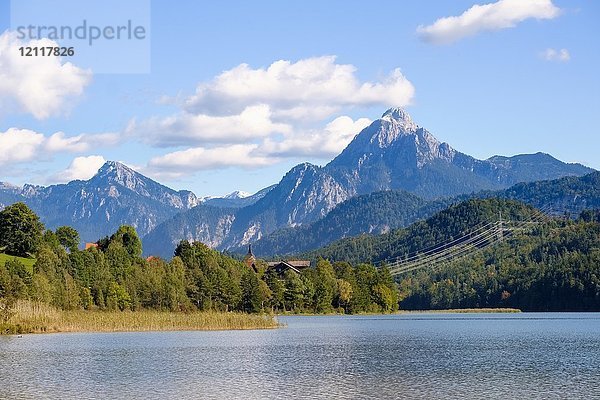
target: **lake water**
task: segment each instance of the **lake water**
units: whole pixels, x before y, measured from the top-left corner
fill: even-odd
[[[390,398],[500,398],[505,399],[600,398],[600,313],[523,314],[413,314],[389,316],[292,316],[279,319],[288,325],[284,329],[261,331],[176,332],[29,335],[0,337],[0,399],[248,399],[271,398],[279,399]]]

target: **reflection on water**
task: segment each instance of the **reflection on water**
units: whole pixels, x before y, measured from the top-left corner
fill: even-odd
[[[333,317],[287,317],[280,319],[288,325],[285,329],[260,331],[125,333],[26,335],[22,337],[0,337],[0,399],[64,398],[68,399],[103,398],[143,399],[152,398],[171,399],[350,398],[600,398],[600,314],[518,314],[412,314],[395,316]]]

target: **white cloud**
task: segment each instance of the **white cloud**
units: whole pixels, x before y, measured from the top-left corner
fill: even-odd
[[[563,48],[564,49],[556,50],[551,48],[547,48],[544,52],[541,53],[541,57],[547,61],[569,62],[570,58],[570,54],[568,50]]]
[[[74,158],[68,168],[62,172],[56,175],[54,181],[57,182],[68,182],[74,180],[87,180],[94,176],[98,170],[106,161],[103,156],[95,155],[83,156]]]
[[[518,23],[530,18],[539,19],[554,19],[560,14],[560,9],[553,4],[551,0],[500,0],[494,3],[480,5],[476,4],[459,16],[455,16],[440,18],[431,25],[418,27],[417,32],[422,40],[437,44],[448,44],[484,31],[491,31],[514,27]]]
[[[303,130],[335,114],[345,107],[362,106],[404,106],[410,103],[414,95],[414,87],[397,68],[381,80],[362,82],[356,77],[356,67],[348,64],[337,64],[334,55],[304,59],[296,62],[282,60],[274,62],[267,68],[252,68],[246,63],[221,73],[211,80],[199,84],[194,95],[175,102],[181,106],[181,112],[165,117],[154,117],[140,121],[132,120],[124,132],[128,135],[137,137],[149,144],[159,146],[195,146],[205,147],[211,144],[230,144],[254,142],[277,135],[291,136],[294,131]]]
[[[88,149],[88,145],[81,140],[83,135],[80,135],[72,137],[66,137],[64,132],[57,132],[52,135],[46,140],[45,147],[51,152],[69,151],[76,152],[80,152],[84,151]]]
[[[257,154],[257,145],[236,144],[229,146],[210,148],[195,147],[180,151],[173,152],[151,159],[148,164],[148,172],[154,176],[166,173],[172,177],[177,177],[191,174],[200,170],[214,169],[228,167],[236,167],[253,168],[260,167],[272,164],[279,160],[266,156]]]
[[[286,158],[308,157],[317,158],[328,158],[336,155],[343,150],[354,137],[359,132],[372,122],[366,118],[361,118],[354,121],[349,117],[341,116],[328,123],[324,129],[298,132],[291,133],[280,140],[267,138],[258,144],[235,144],[211,148],[195,147],[169,153],[151,159],[146,168],[140,168],[141,172],[158,179],[175,179],[187,175],[191,175],[199,171],[229,167],[250,168],[259,168],[274,164]]]
[[[334,55],[304,59],[296,62],[282,60],[274,62],[266,68],[253,68],[246,64],[241,64],[199,84],[194,95],[172,99],[161,98],[161,102],[180,106],[179,112],[165,117],[155,117],[142,120],[131,120],[124,134],[154,146],[165,147],[181,146],[185,148],[152,158],[143,170],[152,177],[177,178],[203,170],[227,167],[254,168],[270,165],[287,158],[307,157],[324,159],[334,156],[344,149],[356,134],[371,122],[363,117],[355,121],[346,116],[333,117],[342,110],[350,107],[393,106],[405,106],[411,103],[415,91],[414,87],[398,68],[377,81],[361,81],[356,74],[356,67],[348,64],[337,64]],[[328,118],[334,118],[323,128]]]
[[[224,116],[217,116],[201,114],[197,115],[186,112],[163,118],[152,118],[141,122],[131,121],[126,129],[126,134],[141,137],[143,141],[160,146],[192,145],[206,143],[235,143],[246,142],[252,139],[264,137],[274,133],[285,133],[291,131],[291,126],[281,123],[274,123],[271,119],[271,111],[267,105],[249,106],[238,115]]]
[[[64,132],[56,132],[47,139],[45,145],[45,150],[52,153],[61,152],[84,152],[97,147],[111,146],[117,144],[120,139],[118,134],[114,133],[86,134],[82,134],[70,137],[66,137]]]
[[[4,132],[0,132],[0,165],[23,162],[32,160],[36,158],[46,139],[44,135],[30,130],[24,129],[11,128]]]
[[[247,64],[242,64],[215,77],[212,81],[199,84],[194,95],[185,100],[184,106],[187,111],[194,113],[224,115],[236,115],[251,105],[265,104],[269,105],[275,118],[295,119],[312,118],[326,118],[343,106],[369,106],[373,105],[394,106],[404,106],[410,104],[414,95],[414,87],[397,68],[379,82],[360,82],[355,75],[356,67],[349,64],[337,64],[335,55],[303,59],[294,63],[286,60],[275,61],[269,67],[253,69]]]
[[[46,39],[34,40],[26,43],[17,39],[15,34],[7,31],[0,35],[0,106],[5,109],[14,107],[18,110],[28,112],[38,119],[44,119],[54,115],[59,115],[70,109],[69,104],[73,98],[82,94],[84,87],[91,81],[91,72],[77,67],[69,62],[62,62],[61,57],[29,57],[21,56],[18,48],[22,46],[40,47],[53,46],[58,46],[56,42]]]
[[[277,141],[268,139],[262,144],[259,151],[273,157],[299,157],[297,156],[320,158],[328,158],[333,157],[340,153],[360,131],[369,125],[372,121],[366,118],[361,118],[354,121],[349,116],[341,116],[328,123],[323,130],[313,130],[300,132],[281,141]]]
[[[67,137],[64,132],[57,132],[48,137],[41,133],[26,129],[10,128],[4,132],[0,132],[0,165],[4,165],[14,163],[26,162],[38,159],[46,159],[53,154],[65,152],[76,153],[84,152],[98,147],[114,145],[118,142],[119,136],[114,133],[88,134],[82,134],[75,136]]]

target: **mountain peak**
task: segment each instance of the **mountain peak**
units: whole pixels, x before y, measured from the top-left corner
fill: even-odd
[[[223,197],[223,198],[228,199],[243,199],[251,196],[253,194],[244,191],[236,190],[224,196]]]
[[[399,127],[401,132],[408,133],[414,133],[418,129],[418,125],[414,122],[409,114],[403,109],[399,107],[394,108],[390,108],[382,115],[381,120],[387,121]]]
[[[145,176],[122,163],[115,161],[107,161],[88,182],[94,182],[97,184],[110,186],[122,186],[144,197],[151,198],[169,206],[179,209],[187,209],[193,207],[201,202],[191,191],[176,191],[157,182]]]
[[[387,110],[383,113],[381,118],[385,118],[387,117],[392,118],[398,120],[402,120],[411,121],[412,123],[412,119],[410,115],[403,108],[399,107],[395,107]]]
[[[136,172],[132,169],[124,164],[117,161],[106,161],[98,171],[97,175],[104,175],[109,173],[124,174],[135,174]]]
[[[132,190],[136,190],[137,187],[146,186],[147,181],[151,180],[145,177],[126,165],[116,161],[107,161],[98,171],[92,179],[96,180],[101,179],[106,180],[108,183],[112,184],[116,183],[126,187]]]

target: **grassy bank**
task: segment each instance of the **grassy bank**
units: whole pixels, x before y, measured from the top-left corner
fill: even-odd
[[[176,313],[170,312],[146,310],[132,312],[110,311],[87,311],[81,310],[67,311],[59,310],[45,304],[26,301],[20,301],[15,304],[14,314],[6,325],[0,328],[1,333],[40,333],[63,332],[116,332],[141,331],[207,330],[236,330],[277,328],[279,324],[274,317],[239,313],[209,312]]]
[[[5,265],[6,261],[11,261],[15,259],[23,264],[27,269],[30,273],[31,273],[33,269],[33,265],[35,264],[35,258],[27,258],[12,256],[7,254],[1,253],[0,254],[0,265]]]

